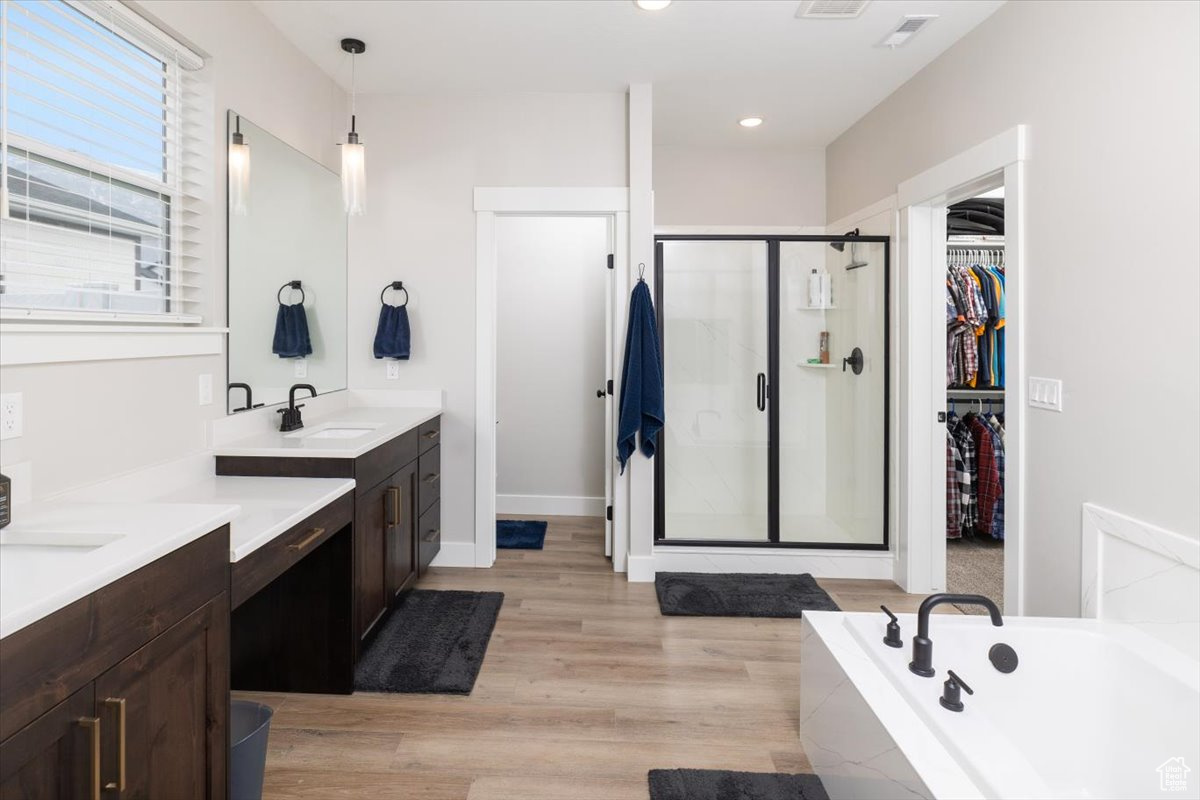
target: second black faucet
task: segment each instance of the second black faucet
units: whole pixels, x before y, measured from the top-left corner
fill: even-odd
[[[317,393],[315,387],[309,384],[297,384],[290,387],[288,407],[276,411],[282,415],[280,432],[289,432],[304,427],[300,410],[305,404],[295,405],[295,395],[297,390],[308,390],[312,397],[316,397]]]

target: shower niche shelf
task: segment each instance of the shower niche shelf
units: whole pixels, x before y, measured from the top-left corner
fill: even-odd
[[[803,368],[820,369],[833,369],[836,365],[829,363],[817,363],[799,362],[798,366]]]

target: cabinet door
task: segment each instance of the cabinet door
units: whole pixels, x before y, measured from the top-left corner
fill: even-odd
[[[388,482],[388,529],[387,542],[388,578],[387,583],[389,602],[410,586],[416,579],[415,529],[416,523],[416,463],[414,462],[393,475]]]
[[[387,563],[385,546],[389,526],[388,522],[392,513],[392,497],[390,481],[386,481],[357,497],[354,526],[355,596],[358,633],[360,640],[367,636],[386,610],[388,599],[386,587]]]
[[[221,594],[102,675],[95,682],[95,714],[101,719],[102,745],[101,776],[106,800],[223,800],[227,795],[229,620],[228,594]]]
[[[76,800],[95,797],[100,788],[100,721],[93,714],[93,685],[88,684],[7,739],[0,747],[0,800]]]

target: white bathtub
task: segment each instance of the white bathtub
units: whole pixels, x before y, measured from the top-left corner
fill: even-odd
[[[1200,662],[1125,623],[1070,619],[1012,618],[996,629],[987,618],[933,614],[930,626],[935,678],[921,678],[908,670],[916,616],[901,615],[903,649],[884,646],[884,614],[805,613],[802,651],[800,735],[809,758],[832,798],[1139,798],[1200,796]],[[974,696],[963,693],[965,712],[946,711],[938,702],[949,667],[975,690]],[[1021,663],[1011,675],[998,672],[987,659],[990,646],[1003,641],[1015,648]],[[1183,791],[1161,791],[1159,767],[1177,768],[1182,764],[1193,770]]]

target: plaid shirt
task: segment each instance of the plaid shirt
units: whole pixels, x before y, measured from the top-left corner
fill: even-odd
[[[953,438],[961,459],[966,479],[965,490],[961,495],[960,501],[961,511],[960,528],[964,531],[973,530],[977,524],[977,510],[976,487],[970,477],[975,474],[976,452],[971,432],[965,421],[954,415],[948,421],[948,431]]]
[[[994,507],[990,534],[994,539],[1004,540],[1004,487],[1005,455],[1004,440],[995,423],[989,420],[988,424],[995,438],[994,444],[1000,487],[1000,495],[997,499]]]
[[[961,538],[962,534],[961,526],[964,500],[970,501],[970,474],[966,469],[953,435],[947,429],[947,471],[946,475],[947,511],[946,527],[947,531],[947,538]]]
[[[978,509],[978,518],[977,531],[991,534],[993,529],[994,513],[998,503],[1002,504],[1003,492],[997,458],[997,445],[998,437],[992,429],[977,416],[972,416],[969,425],[972,437],[977,449],[977,487],[976,494]]]

